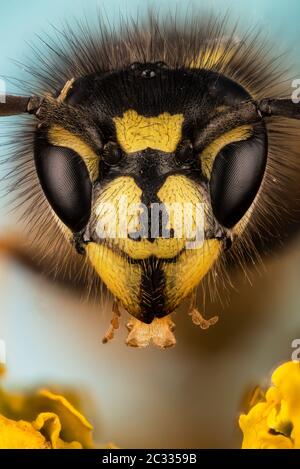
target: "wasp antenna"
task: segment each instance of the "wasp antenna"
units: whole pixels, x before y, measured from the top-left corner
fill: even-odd
[[[37,115],[39,109],[42,101],[42,99],[36,96],[26,97],[21,96],[5,95],[5,103],[0,103],[0,116],[7,116],[18,115],[23,113],[27,113]]]
[[[300,103],[295,103],[288,99],[278,99],[266,98],[258,102],[250,100],[242,103],[238,106],[227,109],[223,112],[218,114],[210,120],[209,124],[196,136],[194,147],[197,152],[203,151],[206,146],[225,133],[241,125],[252,124],[259,122],[266,118],[275,116],[296,119],[300,119]]]
[[[273,99],[268,98],[261,100],[258,104],[258,108],[261,113],[264,117],[278,116],[295,119],[300,119],[300,103],[295,103],[289,99]]]

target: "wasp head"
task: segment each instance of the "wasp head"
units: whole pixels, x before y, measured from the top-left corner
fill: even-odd
[[[220,127],[209,141],[200,138],[213,120],[228,109],[252,98],[240,85],[220,74],[206,70],[170,69],[163,62],[151,63],[135,63],[122,70],[87,76],[72,80],[55,97],[45,98],[39,109],[40,122],[35,135],[35,164],[41,186],[66,235],[71,236],[78,251],[86,254],[96,271],[108,288],[130,313],[147,324],[157,317],[162,317],[172,312],[195,287],[214,264],[222,252],[243,229],[263,178],[267,155],[267,138],[263,123],[237,125],[229,129]]]

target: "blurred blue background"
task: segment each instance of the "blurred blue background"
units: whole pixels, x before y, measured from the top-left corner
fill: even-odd
[[[7,380],[8,385],[28,386],[37,383],[60,383],[72,386],[89,395],[94,405],[89,408],[89,415],[95,424],[97,437],[102,440],[112,440],[119,446],[183,447],[188,446],[240,446],[240,437],[235,429],[239,401],[246,386],[261,380],[275,364],[290,357],[290,343],[300,329],[298,318],[298,303],[299,256],[289,253],[273,266],[272,275],[254,281],[253,291],[243,285],[240,290],[246,294],[246,302],[251,302],[260,288],[271,289],[271,305],[266,306],[257,299],[255,319],[247,336],[236,336],[225,348],[208,346],[200,348],[189,344],[189,337],[201,341],[204,332],[190,326],[176,348],[164,353],[151,349],[143,351],[127,349],[123,343],[124,333],[112,344],[103,347],[100,340],[109,321],[109,312],[75,303],[70,295],[63,297],[61,292],[9,260],[2,260],[0,274],[1,295],[0,308],[0,337],[6,341],[9,373]],[[141,17],[149,5],[143,0],[111,0],[107,1],[87,0],[11,0],[0,2],[0,76],[23,78],[23,71],[9,59],[26,62],[26,56],[30,55],[30,44],[36,41],[36,35],[49,31],[49,24],[60,26],[65,19],[93,15],[97,7],[103,10],[112,24],[118,20],[120,14],[136,17],[137,11]],[[222,0],[189,2],[181,0],[181,11],[194,7],[206,8],[220,16],[229,10],[234,19],[239,19],[247,28],[259,25],[281,48],[289,50],[297,67],[300,63],[299,49],[300,39],[299,28],[300,4],[299,0]],[[171,0],[151,1],[152,6],[157,5],[162,15],[174,10],[178,2]],[[2,208],[0,223],[2,234],[7,228],[14,229],[13,222]],[[283,296],[273,289],[276,282],[280,283]],[[260,308],[271,312],[259,319]],[[239,315],[232,320],[243,321],[242,308]],[[9,83],[7,92],[17,91],[13,85]],[[282,312],[289,315],[288,323],[282,319]],[[178,338],[182,334],[181,325],[177,331]]]
[[[258,25],[272,37],[278,40],[280,44],[291,50],[295,57],[299,56],[298,50],[299,38],[299,24],[300,4],[298,0],[250,0],[246,2],[238,0],[198,0],[190,1],[156,0],[149,2],[141,0],[52,0],[31,0],[27,2],[20,0],[1,1],[0,36],[0,75],[20,76],[20,71],[10,62],[10,58],[22,61],[29,52],[28,42],[36,42],[36,35],[49,30],[49,24],[60,25],[65,19],[70,20],[84,14],[93,16],[97,8],[103,11],[109,21],[113,24],[118,20],[120,13],[130,16],[143,15],[147,9],[149,5],[158,7],[162,15],[177,8],[185,13],[188,8],[192,10],[193,6],[215,12],[220,16],[228,11],[231,17],[238,20],[247,27]]]

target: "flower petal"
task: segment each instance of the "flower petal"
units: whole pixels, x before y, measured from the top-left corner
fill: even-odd
[[[45,389],[43,389],[38,392],[38,396],[40,400],[39,407],[55,414],[59,419],[61,427],[61,437],[66,442],[71,442],[75,441],[80,443],[83,448],[93,448],[94,446],[92,435],[93,427],[87,420],[67,399],[60,395],[51,392]]]
[[[244,436],[242,448],[300,448],[300,363],[290,361],[278,367],[274,372],[272,376],[272,381],[273,385],[268,389],[265,395],[265,402],[253,406],[247,415],[240,415],[239,424]]]
[[[54,413],[50,412],[43,412],[45,413],[40,413],[34,422],[32,422],[33,427],[43,433],[47,440],[47,441],[51,442],[51,449],[82,449],[82,445],[77,441],[73,441],[69,443],[63,441],[60,437],[61,429],[61,423],[58,416]]]
[[[20,420],[16,421],[8,419],[0,415],[0,449],[47,449],[51,447],[43,435],[38,431],[37,431],[31,423]]]

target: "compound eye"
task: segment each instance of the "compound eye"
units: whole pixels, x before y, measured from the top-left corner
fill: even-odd
[[[92,186],[87,168],[81,157],[74,151],[68,148],[46,144],[35,148],[35,162],[37,174],[42,188],[49,203],[54,211],[64,224],[73,232],[77,232],[83,229],[86,225],[90,217],[91,209]]]
[[[115,166],[119,164],[123,158],[123,153],[117,143],[110,141],[104,145],[102,157],[104,163],[110,166]]]
[[[178,147],[175,155],[177,163],[180,165],[187,163],[192,161],[194,157],[193,146],[190,140],[184,140]]]
[[[251,205],[260,187],[265,170],[267,158],[267,136],[264,126],[261,125],[256,127],[252,136],[246,140],[229,144],[224,147],[216,156],[213,164],[210,181],[210,189],[212,208],[216,219],[225,227],[230,228],[237,224],[245,214]]]

